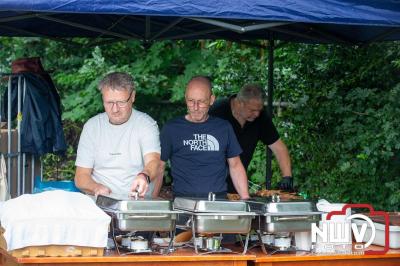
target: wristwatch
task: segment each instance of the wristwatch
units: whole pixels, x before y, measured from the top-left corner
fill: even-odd
[[[136,175],[143,175],[146,179],[146,180],[149,185],[151,181],[150,176],[143,172],[141,172]]]

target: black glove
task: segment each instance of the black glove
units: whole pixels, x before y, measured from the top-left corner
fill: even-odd
[[[279,181],[278,186],[280,190],[289,191],[293,191],[293,178],[290,176],[284,176],[280,182]]]

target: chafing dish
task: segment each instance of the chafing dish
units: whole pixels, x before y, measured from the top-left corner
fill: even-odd
[[[266,254],[265,246],[262,243],[262,233],[285,233],[304,232],[311,231],[311,224],[320,222],[322,212],[318,211],[314,202],[303,200],[282,200],[277,196],[274,197],[262,198],[255,198],[247,201],[251,211],[254,211],[257,215],[256,219],[253,220],[251,227],[257,231],[260,244]]]
[[[112,229],[113,235],[116,230],[127,232],[128,239],[137,239],[131,236],[138,232],[170,232],[171,241],[168,249],[172,249],[172,240],[175,234],[175,227],[177,215],[180,212],[174,210],[171,202],[167,200],[157,200],[135,199],[127,196],[112,194],[109,196],[100,195],[97,197],[96,204],[112,217]],[[118,244],[115,243],[118,253]],[[152,242],[152,236],[148,241]]]
[[[217,234],[247,234],[244,254],[247,250],[247,246],[249,234],[251,227],[251,220],[255,217],[255,213],[250,212],[248,204],[245,202],[237,201],[215,200],[215,195],[209,194],[209,200],[192,198],[183,198],[177,197],[174,201],[174,209],[184,212],[179,216],[183,216],[186,222],[187,220],[186,227],[191,227],[193,236],[195,239],[196,234],[204,235]],[[197,245],[194,245],[196,252],[198,252]]]
[[[96,203],[97,205],[113,217],[117,229],[124,231],[154,231],[163,232],[175,230],[175,221],[178,212],[173,210],[171,202],[166,200],[147,200],[141,199],[137,200],[119,195],[106,196],[98,195]]]
[[[321,217],[321,213],[317,209],[314,202],[303,200],[288,200],[282,201],[278,199],[266,198],[258,198],[247,201],[251,210],[255,212],[260,219],[254,221],[252,228],[261,230],[263,232],[273,233],[284,232],[292,232],[311,231],[311,223],[317,223]]]

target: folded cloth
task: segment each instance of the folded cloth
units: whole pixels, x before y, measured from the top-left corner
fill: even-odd
[[[81,193],[57,190],[53,191],[48,191],[37,194],[26,194],[16,198],[4,202],[0,215],[1,224],[5,231],[4,236],[7,242],[8,250],[12,250],[22,248],[29,246],[52,245],[69,245],[93,247],[106,247],[107,243],[108,228],[111,218],[105,213],[94,203],[92,199]]]

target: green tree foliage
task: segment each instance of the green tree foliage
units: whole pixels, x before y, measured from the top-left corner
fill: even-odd
[[[277,67],[278,98],[289,94],[289,100],[298,106],[288,109],[280,120],[280,124],[289,136],[287,141],[291,151],[297,185],[304,191],[313,197],[324,197],[332,201],[349,202],[371,202],[378,208],[399,210],[399,189],[400,173],[399,169],[400,128],[399,79],[397,63],[399,59],[399,43],[392,44],[378,44],[362,48],[356,47],[345,48],[336,46],[323,46],[319,45],[296,47],[297,53],[290,53],[289,64],[285,63],[288,53],[283,57],[277,56],[285,68]],[[279,54],[285,53],[286,49],[282,49]]]
[[[398,42],[376,44],[363,47],[351,46],[289,44],[277,42],[274,71],[275,89],[274,97],[276,102],[286,102],[288,107],[274,109],[274,121],[282,138],[289,147],[293,163],[293,173],[297,188],[313,198],[321,197],[332,201],[373,203],[377,209],[398,210],[400,202],[400,110],[399,97],[400,51]],[[61,165],[58,173],[64,178],[73,178],[74,168],[73,163],[82,124],[90,117],[103,110],[100,94],[97,89],[98,82],[104,74],[113,71],[127,71],[135,77],[137,92],[136,107],[148,113],[158,121],[160,128],[169,118],[186,113],[183,101],[185,85],[193,75],[210,75],[213,80],[215,93],[220,97],[235,93],[244,83],[255,82],[267,84],[267,49],[223,41],[167,41],[144,45],[137,41],[130,40],[94,46],[92,39],[72,39],[80,45],[72,45],[36,38],[0,38],[0,72],[9,72],[12,59],[23,57],[41,56],[46,69],[50,70],[62,98],[64,129],[70,146],[67,158],[60,163],[51,156],[47,160],[51,165],[46,172],[49,176],[54,174],[54,165]],[[265,146],[259,144],[248,170],[248,175],[253,182],[263,185],[265,181]],[[275,160],[273,166],[273,185],[281,178]],[[257,45],[266,45],[266,41],[259,41]]]

